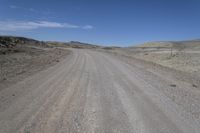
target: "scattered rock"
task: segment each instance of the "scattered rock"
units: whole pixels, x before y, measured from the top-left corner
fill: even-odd
[[[193,84],[192,86],[196,88],[199,87],[197,85]]]
[[[176,84],[172,84],[169,86],[173,87],[176,87]]]
[[[12,96],[15,96],[15,94],[12,94]]]
[[[194,115],[195,118],[199,119],[200,117],[200,112],[193,112],[192,115]]]

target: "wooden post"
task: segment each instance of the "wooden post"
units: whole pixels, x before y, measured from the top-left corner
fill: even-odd
[[[3,80],[3,73],[2,62],[0,66],[1,67],[1,69],[0,67],[1,73],[0,72],[1,75],[1,79],[0,80]]]
[[[172,46],[171,49],[171,58],[173,53],[172,52]]]

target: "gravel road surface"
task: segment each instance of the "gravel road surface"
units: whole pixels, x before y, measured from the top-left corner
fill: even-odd
[[[53,66],[11,86],[0,91],[0,133],[88,133],[200,133],[200,92],[198,87],[185,82],[174,79],[168,75],[163,75],[138,65],[129,65],[116,57],[108,54],[89,50],[72,50],[73,52],[64,60]]]

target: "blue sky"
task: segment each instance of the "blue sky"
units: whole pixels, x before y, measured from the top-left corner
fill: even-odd
[[[151,41],[179,40],[196,39],[200,38],[200,0],[0,0],[0,35],[12,35],[29,37],[41,40],[70,41],[72,40],[98,44],[109,45],[127,46],[141,43]]]

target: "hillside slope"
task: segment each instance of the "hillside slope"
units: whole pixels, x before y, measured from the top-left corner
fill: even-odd
[[[49,67],[53,65],[58,63],[58,62],[69,54],[69,51],[67,50],[56,48],[51,47],[46,43],[44,42],[22,37],[4,36],[0,36],[0,90],[5,88],[23,79]]]
[[[29,46],[45,47],[49,47],[48,46],[45,42],[32,39],[23,37],[6,36],[0,36],[0,47],[3,48],[10,48],[14,47],[18,45]]]

